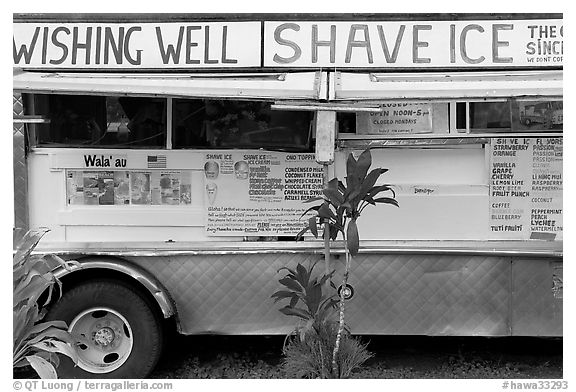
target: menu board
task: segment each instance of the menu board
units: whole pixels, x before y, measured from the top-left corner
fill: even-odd
[[[95,171],[67,170],[66,174],[67,180],[67,199],[69,205],[182,205],[191,204],[191,171],[148,170],[136,171]]]
[[[547,138],[495,138],[490,146],[490,228],[491,238],[500,239],[530,239],[553,240],[562,239],[563,225],[563,176],[562,172],[563,160],[563,139],[558,137]]]
[[[300,216],[310,206],[302,201],[322,194],[322,184],[323,168],[315,162],[314,154],[296,154],[265,151],[245,152],[211,152],[206,154],[204,167],[206,228],[207,235],[220,236],[270,236],[295,235],[306,225],[306,219]]]
[[[444,103],[414,103],[398,102],[382,104],[380,112],[365,112],[357,113],[356,118],[356,128],[358,134],[371,135],[387,135],[420,134],[432,133],[436,131],[447,131],[448,127],[448,105]]]

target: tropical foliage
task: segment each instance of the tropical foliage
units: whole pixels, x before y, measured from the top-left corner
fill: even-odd
[[[362,213],[369,205],[387,204],[399,207],[396,196],[391,184],[376,185],[381,175],[386,173],[389,169],[377,168],[369,171],[372,164],[372,158],[370,149],[365,149],[356,161],[352,153],[348,154],[346,165],[346,185],[337,178],[332,179],[323,190],[323,196],[309,199],[306,203],[321,201],[321,203],[308,208],[302,216],[312,212],[316,214],[310,217],[306,226],[296,237],[300,238],[309,230],[316,238],[322,223],[324,227],[324,236],[328,235],[331,240],[336,240],[339,234],[343,236],[346,255],[346,263],[341,287],[346,288],[350,269],[351,257],[357,255],[359,248],[359,236],[357,222]],[[339,303],[339,324],[332,356],[332,374],[343,374],[338,368],[338,353],[345,327],[345,301],[344,290],[342,290]],[[388,193],[388,196],[377,197],[384,192]]]
[[[335,313],[337,301],[336,295],[325,295],[323,292],[323,287],[328,281],[335,290],[335,286],[331,279],[334,272],[317,277],[313,277],[313,270],[317,263],[313,262],[308,268],[299,263],[295,270],[285,267],[279,269],[278,272],[285,270],[287,271],[286,276],[278,281],[286,288],[275,292],[272,296],[276,302],[285,299],[290,299],[289,303],[285,306],[278,310],[284,314],[299,318],[304,324],[295,328],[302,340],[310,329],[319,325],[330,319]]]
[[[353,370],[367,360],[371,355],[364,346],[350,336],[347,330],[342,341],[342,347],[338,354],[338,373],[334,373],[331,362],[338,326],[335,316],[338,302],[335,284],[331,281],[334,271],[320,276],[314,276],[313,271],[318,262],[314,262],[307,268],[299,263],[294,270],[283,266],[278,272],[285,270],[288,274],[278,281],[285,287],[272,295],[276,302],[283,300],[289,300],[288,304],[281,308],[281,312],[287,315],[296,317],[302,322],[287,338],[284,348],[284,359],[282,365],[285,372],[289,377],[302,378],[347,378]],[[334,290],[334,294],[328,295],[323,293],[323,288],[329,286]]]
[[[13,259],[13,367],[17,368],[31,365],[41,378],[57,378],[56,369],[59,363],[58,353],[68,356],[77,364],[77,355],[75,345],[75,340],[67,331],[67,324],[62,321],[41,322],[45,313],[44,306],[51,301],[55,283],[61,288],[61,283],[51,272],[55,266],[60,265],[69,270],[81,266],[75,261],[66,261],[56,255],[50,254],[32,254],[40,239],[50,230],[43,228],[27,232],[18,244]]]

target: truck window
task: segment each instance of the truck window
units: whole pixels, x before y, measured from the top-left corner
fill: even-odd
[[[281,111],[271,110],[271,102],[254,101],[216,100],[202,99],[174,99],[173,104],[173,148],[215,148],[219,149],[238,148],[265,148],[286,151],[298,151],[303,152],[311,150],[311,121],[313,117],[312,112],[296,111]]]
[[[100,96],[43,94],[34,96],[32,114],[47,116],[50,121],[49,126],[40,126],[36,128],[35,142],[38,146],[63,147],[152,148],[164,148],[166,135],[166,99],[135,97],[110,97]]]
[[[527,100],[511,99],[507,101],[497,102],[469,102],[470,120],[470,133],[493,132],[521,132],[544,131],[557,131],[563,129],[563,100]]]

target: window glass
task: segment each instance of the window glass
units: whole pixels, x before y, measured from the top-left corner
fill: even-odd
[[[506,132],[558,131],[563,129],[563,100],[520,100],[512,99],[506,102],[470,102],[470,128],[471,132],[497,132],[501,131]]]
[[[310,137],[313,113],[305,111],[289,111],[271,110],[271,103],[254,101],[210,100],[196,100],[174,99],[173,104],[173,148],[189,148],[193,147],[208,148],[266,148],[290,151],[306,151],[310,149],[311,142]]]
[[[513,127],[517,130],[527,131],[534,130],[556,130],[563,129],[563,101],[515,101],[512,106],[512,115]]]
[[[36,95],[34,102],[35,114],[46,115],[50,120],[50,126],[37,129],[37,144],[48,146],[58,146],[123,147],[130,148],[134,147],[161,148],[165,145],[166,129],[166,118],[165,99],[132,97],[113,97],[78,95]]]
[[[510,103],[506,101],[502,102],[474,102],[470,103],[470,126],[471,132],[482,130],[488,130],[492,132],[499,131],[511,131],[511,118]]]

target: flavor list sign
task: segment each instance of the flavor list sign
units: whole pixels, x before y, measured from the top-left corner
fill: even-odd
[[[208,235],[219,236],[237,236],[256,235],[260,236],[295,235],[305,226],[305,218],[299,218],[308,206],[303,201],[322,194],[322,167],[315,163],[314,154],[293,154],[267,151],[241,152],[210,152],[205,155],[204,175],[205,173],[205,209],[206,231]]]
[[[562,237],[562,150],[562,138],[496,138],[491,145],[490,154],[491,158],[490,167],[490,228],[491,236],[500,239],[558,239]]]

